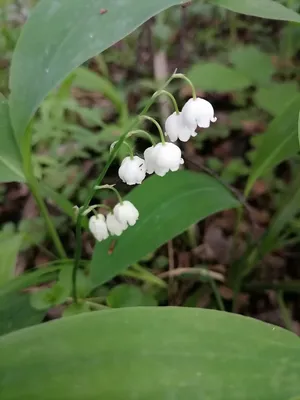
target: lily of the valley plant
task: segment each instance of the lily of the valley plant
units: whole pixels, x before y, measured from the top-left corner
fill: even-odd
[[[132,185],[141,184],[146,177],[146,174],[156,174],[162,177],[170,171],[177,171],[184,162],[180,147],[173,143],[179,140],[186,143],[190,138],[197,135],[196,128],[209,128],[211,122],[216,122],[213,106],[207,100],[197,97],[195,89],[191,81],[182,74],[173,74],[169,82],[173,79],[178,78],[183,79],[188,82],[192,89],[193,97],[187,101],[180,112],[176,100],[172,94],[165,90],[161,90],[153,94],[154,98],[162,94],[169,96],[172,101],[175,111],[165,120],[165,133],[157,121],[152,117],[145,115],[140,115],[139,122],[150,121],[156,125],[160,136],[160,142],[155,143],[149,133],[144,130],[140,129],[128,132],[126,136],[128,138],[136,134],[143,134],[152,141],[152,146],[148,147],[144,152],[144,159],[134,154],[134,152],[130,144],[125,139],[123,142],[127,147],[129,151],[129,156],[125,157],[121,163],[118,173],[121,180],[128,185]],[[95,215],[92,216],[89,221],[89,229],[97,241],[102,241],[106,239],[111,235],[120,236],[129,226],[133,226],[139,218],[139,213],[135,206],[130,202],[122,199],[119,193],[114,186],[104,185],[95,188],[98,189],[112,189],[116,194],[119,201],[112,211],[110,210],[106,217],[102,214],[95,213],[95,209],[102,207],[107,208],[107,206],[101,204],[89,207],[84,213],[86,215],[92,211]],[[116,141],[111,147],[111,151],[117,143]],[[165,137],[171,141],[166,143]]]

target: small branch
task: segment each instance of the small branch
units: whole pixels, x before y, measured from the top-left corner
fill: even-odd
[[[224,281],[225,283],[225,277],[221,274],[220,273],[208,270],[205,268],[175,268],[177,269],[170,270],[162,273],[158,275],[160,278],[167,278],[179,276],[187,274],[190,275],[200,275],[204,277],[208,277],[223,283]]]

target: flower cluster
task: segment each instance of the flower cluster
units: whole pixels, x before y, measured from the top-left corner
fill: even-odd
[[[89,221],[89,228],[96,240],[100,242],[108,238],[109,234],[119,236],[123,233],[122,232],[128,228],[128,226],[133,226],[138,219],[139,213],[135,206],[131,202],[127,201],[122,201],[114,207],[113,211],[109,212],[106,217],[102,214],[93,215]]]
[[[177,171],[184,162],[182,157],[181,150],[175,143],[169,143],[179,140],[186,143],[192,137],[197,136],[196,127],[204,128],[208,128],[211,122],[215,122],[214,110],[212,106],[207,100],[200,98],[192,98],[186,102],[180,113],[176,105],[177,110],[168,117],[165,123],[165,136],[169,137],[170,142],[165,142],[164,137],[159,144],[154,144],[145,150],[144,155],[144,159],[137,156],[128,156],[122,162],[118,172],[121,180],[125,183],[129,185],[141,184],[146,177],[146,173],[150,174],[154,173],[160,176],[164,176],[168,171]],[[158,123],[150,117],[144,116],[145,119],[151,120],[158,125]],[[163,135],[160,127],[158,126],[161,134]]]
[[[144,152],[144,158],[135,155],[129,143],[124,139],[122,143],[128,146],[130,156],[124,158],[118,170],[118,175],[123,182],[129,185],[141,184],[145,178],[147,174],[155,174],[162,177],[170,171],[177,171],[184,162],[180,148],[172,142],[180,141],[186,142],[192,137],[197,135],[196,128],[209,128],[211,122],[215,122],[217,119],[214,114],[214,110],[212,105],[207,100],[197,97],[195,89],[191,81],[182,74],[175,73],[168,82],[175,78],[180,78],[186,80],[192,87],[193,97],[186,102],[181,111],[179,111],[176,100],[172,94],[165,90],[161,90],[155,93],[152,97],[154,99],[159,95],[164,94],[170,97],[173,103],[175,110],[165,121],[165,133],[162,129],[158,122],[151,117],[144,115],[140,115],[140,120],[147,120],[153,122],[158,129],[161,140],[157,145],[150,134],[143,130],[129,131],[126,138],[138,133],[147,135],[152,142],[152,146],[147,148]],[[120,236],[125,229],[135,224],[139,216],[139,212],[131,202],[127,201],[123,201],[117,190],[112,186],[107,186],[97,187],[98,188],[108,188],[114,190],[119,198],[119,202],[109,214],[105,218],[103,214],[98,214],[91,217],[89,223],[90,230],[96,239],[100,241],[107,239],[109,234]],[[92,206],[86,212],[86,214],[96,207]],[[111,145],[112,150],[117,142]],[[166,142],[165,137],[169,138],[169,142]]]

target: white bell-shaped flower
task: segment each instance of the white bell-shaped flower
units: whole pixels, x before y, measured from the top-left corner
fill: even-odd
[[[155,156],[156,150],[156,146],[152,146],[148,148],[144,151],[145,164],[146,166],[146,171],[148,174],[152,174],[154,172],[156,163],[156,154]]]
[[[197,125],[201,128],[208,128],[211,122],[216,122],[217,118],[214,115],[214,111],[213,107],[210,102],[204,99],[200,98],[192,99],[191,97],[184,106],[181,113],[183,122],[185,125],[191,129],[196,129]]]
[[[176,171],[179,169],[180,165],[184,163],[184,161],[181,156],[181,152],[180,148],[176,145],[172,143],[160,143],[155,146],[155,173],[160,176],[164,176],[168,171]]]
[[[139,215],[139,213],[135,206],[130,202],[126,200],[121,203],[119,203],[115,206],[113,211],[116,218],[118,222],[124,225],[127,224],[131,226],[135,224],[138,219]]]
[[[111,235],[113,235],[120,236],[124,230],[128,227],[127,223],[123,224],[118,221],[113,213],[109,213],[106,218],[106,221],[107,227]]]
[[[100,242],[108,238],[109,235],[107,225],[105,219],[105,217],[101,214],[96,215],[98,216],[92,216],[89,221],[89,228],[96,240]]]
[[[125,183],[129,185],[141,184],[141,183],[145,178],[146,174],[146,170],[145,161],[141,158],[137,156],[132,157],[134,158],[127,157],[123,160],[119,169],[118,173],[121,180]]]
[[[191,135],[193,137],[197,135],[195,131],[195,129],[191,129],[187,126],[184,124],[181,113],[178,114],[175,112],[169,116],[166,120],[165,125],[165,133],[169,138],[171,142],[174,142],[179,139],[179,140],[183,142],[186,142],[190,139]]]

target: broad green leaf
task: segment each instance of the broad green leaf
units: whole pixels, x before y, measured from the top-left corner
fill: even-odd
[[[44,311],[38,311],[33,309],[30,304],[29,299],[29,293],[0,293],[0,336],[16,330],[40,323],[44,317],[45,313]],[[1,388],[1,382],[0,384],[0,390]]]
[[[238,202],[229,191],[216,180],[208,175],[185,171],[180,171],[167,174],[165,177],[152,176],[131,192],[127,197],[139,210],[140,218],[134,227],[129,227],[119,238],[109,239],[96,245],[91,264],[91,278],[94,286],[98,285],[110,279],[123,271],[129,266],[155,250],[164,243],[183,232],[191,225],[216,212],[238,206]],[[116,240],[112,254],[109,246]]]
[[[109,293],[107,299],[107,303],[110,307],[115,308],[125,307],[144,306],[154,306],[158,304],[154,297],[149,294],[145,293],[138,287],[134,285],[125,284],[121,284],[114,287]]]
[[[216,62],[209,62],[205,63],[200,63],[195,65],[189,70],[187,74],[197,88],[206,91],[227,92],[237,90],[243,90],[251,85],[251,81],[243,74],[236,70],[232,68]]]
[[[46,310],[50,308],[61,304],[65,302],[69,296],[69,292],[68,288],[64,287],[58,282],[50,288],[44,288],[40,290],[37,290],[31,293],[30,298],[30,303],[33,308],[37,310]]]
[[[256,320],[233,314],[194,308],[167,308],[137,307],[88,313],[43,324],[4,336],[0,337],[0,376],[1,400],[15,400],[20,399],[41,400],[59,399],[70,400],[94,400],[98,399],[119,400],[123,399],[164,400],[168,399],[185,400],[189,399],[202,400],[208,399],[217,400],[296,400],[300,392],[300,342],[297,336],[280,328]]]
[[[1,140],[0,157],[0,182],[11,182],[9,181],[24,182],[25,180],[24,175],[22,171],[22,166],[20,152],[17,146],[14,135],[11,125],[10,120],[8,103],[0,93],[0,136]]]
[[[71,72],[90,58],[103,51],[120,40],[154,15],[171,6],[182,3],[182,0],[157,0],[138,2],[134,0],[113,1],[109,0],[41,0],[33,10],[29,19],[23,28],[14,53],[11,67],[10,82],[11,93],[10,104],[12,121],[17,137],[20,138],[31,118],[47,94],[61,83]]]
[[[298,86],[296,82],[282,82],[280,83],[272,83],[272,85],[268,87],[262,87],[258,89],[253,98],[257,106],[263,109],[269,113],[274,116],[280,115],[283,110],[287,104],[289,104],[291,100],[299,94]]]
[[[231,52],[229,56],[230,60],[234,65],[236,69],[242,73],[248,78],[255,84],[264,84],[269,82],[272,76],[275,71],[270,55],[267,54],[259,50],[257,47],[249,45],[250,46],[241,46],[234,48]]]
[[[0,286],[4,284],[15,276],[15,267],[17,255],[20,249],[22,242],[23,238],[21,234],[7,235],[4,231],[0,235],[0,252],[1,256],[0,261]]]
[[[217,5],[238,13],[259,17],[264,18],[287,21],[300,22],[300,15],[288,8],[279,3],[277,0],[224,0],[209,0],[210,3]]]
[[[282,113],[272,121],[267,131],[264,135],[257,152],[247,184],[245,192],[247,196],[257,178],[258,178],[267,171],[277,165],[282,161],[294,155],[298,152],[299,148],[297,133],[298,131],[298,119],[300,104],[300,94],[290,103],[284,109]]]
[[[65,308],[63,313],[63,317],[69,317],[80,314],[85,313],[91,312],[91,311],[87,303],[86,302],[82,302],[77,304],[73,303]]]

